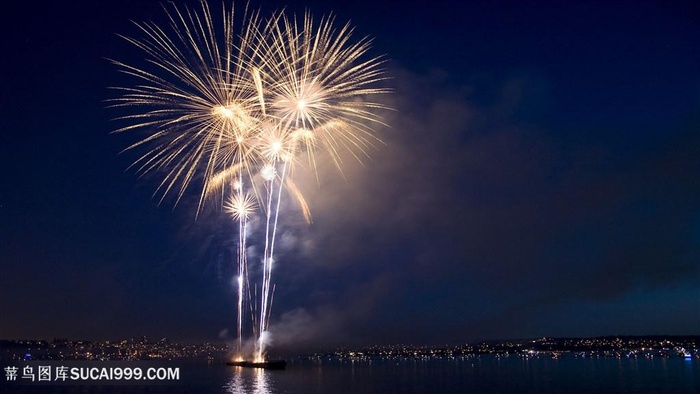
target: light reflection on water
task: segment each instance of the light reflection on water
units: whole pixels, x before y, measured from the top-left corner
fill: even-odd
[[[226,385],[224,386],[225,390],[224,392],[230,394],[273,394],[274,392],[271,384],[270,371],[258,368],[251,368],[235,367],[231,369],[231,375]]]
[[[543,358],[522,360],[516,357],[503,358],[485,357],[456,360],[434,360],[426,361],[404,360],[379,360],[365,363],[333,362],[316,363],[306,362],[291,363],[285,371],[279,371],[237,367],[224,371],[218,393],[231,394],[351,394],[360,393],[369,394],[404,393],[408,394],[445,393],[491,394],[512,393],[547,394],[553,393],[584,394],[594,393],[601,394],[700,394],[700,362],[696,359],[688,361],[676,358],[646,359],[577,358],[570,356],[554,360]]]

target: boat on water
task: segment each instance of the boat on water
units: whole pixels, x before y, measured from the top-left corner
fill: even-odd
[[[286,360],[268,360],[256,362],[254,361],[237,360],[235,361],[227,361],[225,365],[234,366],[244,367],[251,368],[260,368],[265,369],[284,370],[286,367]]]

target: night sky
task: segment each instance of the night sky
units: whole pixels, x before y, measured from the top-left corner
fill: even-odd
[[[307,7],[317,16],[333,12],[356,27],[356,37],[373,36],[372,55],[384,55],[393,93],[383,99],[396,110],[384,114],[389,127],[376,129],[384,144],[374,147],[362,165],[346,159],[342,174],[321,157],[318,176],[298,174],[314,221],[307,226],[294,206],[285,207],[271,323],[274,347],[302,349],[361,344],[449,344],[486,339],[629,334],[700,334],[700,12],[688,2],[560,2],[556,5],[533,2],[430,1],[419,4],[361,0],[356,1],[251,2],[265,14],[284,6],[301,13]],[[105,107],[116,94],[107,87],[133,84],[105,59],[138,63],[143,55],[116,34],[139,35],[130,20],[166,23],[158,1],[79,1],[59,2],[24,1],[5,11],[1,18],[0,173],[0,339],[117,339],[142,336],[188,341],[230,339],[235,328],[235,223],[212,207],[194,220],[198,191],[193,189],[179,205],[153,196],[159,175],[141,177],[128,167],[137,155],[118,153],[138,136],[109,133],[123,124],[112,119],[124,113]]]

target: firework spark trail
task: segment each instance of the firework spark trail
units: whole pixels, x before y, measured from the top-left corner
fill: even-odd
[[[238,346],[237,351],[239,355],[241,355],[243,334],[242,330],[243,326],[243,316],[244,312],[243,307],[244,280],[244,275],[247,270],[246,249],[246,224],[247,218],[239,219],[239,241],[238,254],[239,258],[238,261],[238,324],[237,328]]]
[[[244,309],[243,310],[244,290],[244,278],[247,273],[246,242],[246,226],[248,217],[253,213],[255,206],[253,198],[248,194],[242,194],[242,185],[239,180],[234,188],[238,191],[229,200],[225,208],[239,224],[239,235],[237,253],[237,279],[238,291],[237,314],[237,354],[240,355],[242,351],[242,344],[243,332],[242,334]]]
[[[124,38],[147,55],[147,67],[141,68],[112,60],[122,72],[136,78],[140,83],[132,87],[114,87],[122,96],[111,100],[111,107],[144,108],[142,112],[116,118],[132,122],[114,132],[146,130],[150,133],[124,150],[148,148],[132,165],[142,175],[159,170],[164,174],[156,190],[162,202],[166,195],[175,194],[177,204],[193,184],[201,184],[197,215],[207,199],[219,200],[238,224],[237,272],[238,350],[242,349],[244,297],[247,292],[254,337],[258,339],[254,356],[263,358],[274,290],[271,282],[283,189],[287,189],[298,202],[305,218],[310,222],[310,209],[292,179],[297,156],[303,153],[317,178],[315,151],[319,147],[328,152],[335,166],[342,172],[341,150],[346,150],[360,162],[369,147],[378,141],[372,126],[383,124],[377,110],[388,108],[370,98],[389,92],[374,85],[385,78],[381,58],[365,58],[372,42],[365,37],[352,44],[353,29],[347,23],[336,31],[334,17],[323,17],[317,24],[307,11],[301,21],[278,11],[262,24],[257,13],[245,11],[240,33],[234,33],[234,8],[223,6],[223,29],[217,28],[206,1],[201,0],[201,11],[171,5],[172,11],[164,7],[170,28],[167,32],[153,23],[134,23],[145,38]],[[265,214],[265,240],[260,298],[252,296],[246,246],[246,228],[249,217],[257,208]]]
[[[260,318],[259,325],[260,325],[259,332],[264,333],[268,330],[272,299],[270,292],[271,288],[272,266],[274,262],[274,249],[275,245],[278,221],[285,175],[286,175],[287,165],[285,161],[278,183],[278,188],[275,192],[275,177],[269,180],[267,213],[266,216],[266,239],[263,262],[263,272],[262,297]],[[264,338],[261,334],[259,342],[259,346],[256,352],[256,359],[262,360],[265,350],[265,343]],[[275,200],[274,219],[272,217],[272,212],[273,199]],[[276,199],[273,198],[276,191]]]
[[[242,359],[243,342],[244,286],[248,285],[247,276],[247,258],[246,251],[247,221],[249,216],[253,214],[255,207],[255,203],[253,197],[249,194],[243,192],[244,186],[242,175],[243,157],[237,157],[237,164],[233,167],[237,172],[238,178],[232,182],[232,193],[227,204],[224,207],[234,220],[238,221],[237,265],[237,277],[236,279],[238,288],[237,297],[237,342],[236,349],[237,359]]]
[[[274,194],[274,188],[276,175],[276,171],[273,164],[269,164],[262,170],[262,175],[266,182],[267,198],[266,208],[265,212],[266,216],[265,233],[265,244],[263,258],[263,274],[261,292],[260,317],[258,321],[259,326],[258,330],[259,336],[256,346],[255,353],[255,360],[262,360],[264,349],[264,334],[267,326],[265,317],[267,313],[270,280],[271,278],[271,267],[272,261],[268,254],[270,248],[271,236],[270,222],[272,209],[272,202]]]
[[[238,341],[237,352],[239,356],[242,354],[243,326],[243,316],[244,312],[243,308],[244,290],[244,285],[243,276],[247,269],[246,248],[246,234],[247,214],[241,220],[239,217],[239,231],[238,254],[238,316],[237,333]]]

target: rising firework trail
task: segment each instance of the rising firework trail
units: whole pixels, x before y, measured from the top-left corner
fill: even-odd
[[[248,218],[252,215],[255,209],[255,201],[250,194],[243,194],[240,181],[236,181],[233,187],[236,190],[236,194],[232,195],[224,206],[226,210],[239,224],[239,234],[237,252],[237,274],[236,281],[238,289],[237,316],[237,345],[236,352],[240,357],[242,350],[244,304],[243,304],[247,273],[246,242],[246,226]]]
[[[256,13],[245,11],[240,30],[235,30],[233,5],[222,8],[221,27],[216,23],[206,2],[202,1],[200,10],[170,6],[165,8],[169,29],[163,29],[153,23],[135,23],[143,38],[123,37],[147,55],[146,65],[138,66],[112,61],[123,72],[140,81],[135,86],[114,88],[120,95],[111,101],[111,106],[142,111],[117,118],[130,123],[115,132],[147,131],[147,135],[124,150],[146,149],[132,164],[139,174],[159,172],[163,176],[155,192],[162,202],[167,195],[174,195],[176,205],[192,187],[199,190],[198,215],[206,201],[218,201],[238,224],[237,259],[237,348],[240,354],[242,347],[246,292],[250,307],[258,316],[251,316],[256,344],[254,359],[263,360],[274,289],[272,277],[281,205],[285,189],[298,202],[306,219],[310,221],[309,207],[293,179],[297,167],[309,169],[318,177],[316,152],[320,150],[328,153],[336,167],[342,171],[341,151],[348,151],[361,162],[369,147],[379,141],[372,128],[383,123],[379,111],[387,108],[373,98],[388,91],[375,85],[385,79],[381,58],[366,58],[372,42],[365,38],[353,42],[353,29],[348,23],[336,29],[334,17],[324,17],[317,21],[307,12],[299,19],[279,11],[263,22]],[[260,210],[266,219],[259,304],[250,300],[249,263],[246,253],[248,221]]]

